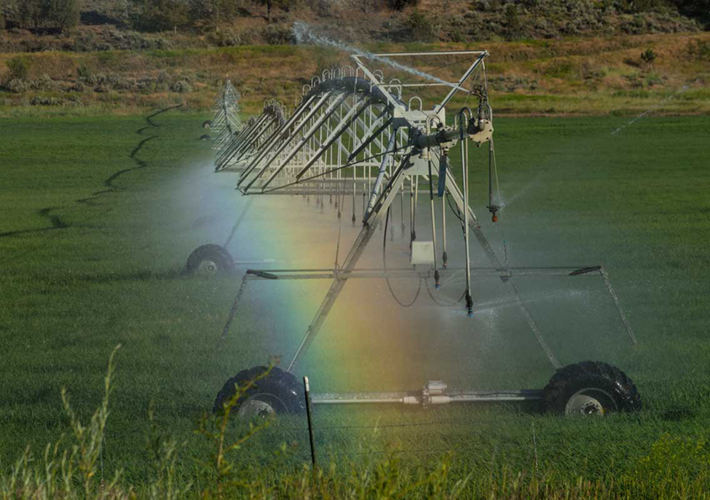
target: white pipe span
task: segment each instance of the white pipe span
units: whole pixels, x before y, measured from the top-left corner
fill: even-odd
[[[335,393],[319,394],[312,394],[312,403],[317,404],[329,405],[342,404],[401,404],[438,405],[454,403],[499,402],[515,402],[540,400],[543,396],[543,390],[512,390],[510,391],[478,391],[456,392],[447,394],[414,396],[401,393],[346,393],[339,395]]]

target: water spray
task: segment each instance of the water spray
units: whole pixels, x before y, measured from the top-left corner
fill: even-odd
[[[488,185],[488,208],[495,223],[500,206],[494,203],[492,179],[497,178],[492,118],[485,82],[484,51],[455,51],[449,55],[470,57],[470,63],[459,79],[451,83],[393,61],[395,57],[424,58],[445,58],[447,53],[372,54],[316,35],[302,22],[294,26],[294,37],[301,43],[310,42],[350,51],[357,68],[346,66],[325,71],[306,84],[294,110],[290,111],[279,102],[266,102],[262,113],[250,121],[232,141],[223,141],[216,152],[222,167],[239,173],[237,188],[243,195],[313,195],[319,208],[325,212],[325,196],[353,195],[353,219],[356,199],[362,196],[362,228],[341,263],[337,244],[335,266],[321,269],[250,270],[244,275],[240,295],[250,280],[329,280],[331,284],[285,370],[275,369],[259,386],[259,393],[247,393],[236,411],[246,417],[264,413],[299,413],[304,407],[296,389],[294,371],[313,344],[349,279],[417,278],[419,285],[433,280],[436,288],[456,284],[452,277],[464,272],[466,285],[463,296],[467,316],[474,317],[473,285],[480,278],[498,278],[507,292],[506,300],[518,310],[555,373],[544,390],[519,389],[506,391],[449,391],[443,381],[429,381],[420,392],[402,393],[313,394],[313,404],[417,404],[424,405],[494,401],[540,401],[549,410],[567,414],[600,414],[641,408],[638,392],[625,374],[602,362],[585,362],[564,366],[553,352],[515,283],[519,280],[540,277],[602,277],[633,343],[635,336],[602,266],[510,268],[506,259],[501,261],[486,237],[483,226],[469,205],[471,164],[467,145],[489,143]],[[388,214],[399,195],[402,208],[406,191],[410,193],[411,266],[403,268],[358,269],[358,263],[373,236],[384,227],[383,256],[386,247]],[[414,109],[402,90],[431,84],[386,84],[383,72],[369,67],[367,59],[450,88],[434,110]],[[442,197],[442,222],[448,205],[461,222],[466,258],[456,267],[448,260],[445,223],[441,248],[437,242],[433,179],[436,175],[437,195]],[[431,240],[418,239],[415,232],[420,180],[428,189],[432,228]],[[478,111],[454,110],[458,120],[454,127],[446,124],[447,105],[458,90],[479,97]],[[227,382],[214,403],[216,412],[230,399],[246,374],[259,372],[261,366],[241,372]],[[448,161],[451,150],[459,147],[461,155],[461,183],[452,172]],[[483,88],[474,94],[463,87],[477,70],[484,72]],[[478,243],[489,267],[472,266],[469,246]],[[443,248],[442,268],[438,267],[437,250]],[[230,317],[234,316],[239,300],[235,300]],[[474,328],[468,328],[466,335],[476,335]]]
[[[469,93],[469,90],[462,88],[456,84],[449,82],[420,70],[415,69],[395,61],[387,57],[347,45],[341,42],[332,40],[324,36],[316,34],[311,27],[301,21],[297,21],[293,24],[292,33],[297,44],[303,44],[310,43],[326,47],[330,47],[385,64],[396,69],[454,89]]]

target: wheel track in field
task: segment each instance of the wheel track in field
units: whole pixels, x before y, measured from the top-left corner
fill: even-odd
[[[46,218],[51,223],[51,227],[36,229],[19,230],[0,233],[0,238],[10,237],[33,233],[45,232],[63,229],[71,227],[71,225],[62,220],[60,216],[52,214],[53,210],[58,210],[63,207],[46,207],[35,212],[41,217]]]
[[[120,177],[126,174],[149,166],[147,162],[136,157],[146,143],[160,136],[152,135],[141,140],[129,154],[129,158],[135,162],[137,166],[117,171],[102,182],[107,189],[95,192],[89,197],[76,200],[76,202],[96,206],[93,202],[101,195],[113,192],[125,190],[125,188],[114,185],[114,182]],[[182,106],[183,105],[175,105],[158,111],[146,117],[145,121],[148,125],[137,130],[136,134],[142,136],[147,129],[162,127],[159,123],[154,122],[153,118],[159,115]]]
[[[128,157],[135,162],[136,166],[115,172],[103,181],[104,189],[93,193],[88,197],[75,200],[75,203],[86,205],[94,208],[100,206],[96,201],[102,195],[125,190],[124,188],[113,184],[117,179],[127,173],[149,167],[149,163],[137,157],[144,145],[150,141],[159,137],[158,135],[153,135],[143,139],[133,148]],[[66,207],[46,207],[36,211],[37,215],[45,219],[52,226],[43,228],[10,231],[0,233],[0,238],[12,237],[26,234],[47,232],[76,227],[63,220],[60,215],[52,213]],[[144,120],[148,125],[137,130],[136,134],[142,136],[147,129],[162,127],[152,119],[157,116],[183,105],[175,105],[158,111],[148,116]],[[88,218],[85,222],[110,212],[112,207],[92,217]]]

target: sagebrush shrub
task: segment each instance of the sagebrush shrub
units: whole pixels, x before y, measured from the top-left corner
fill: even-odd
[[[7,60],[6,65],[10,72],[9,76],[9,80],[13,80],[15,79],[22,80],[26,80],[28,77],[30,69],[30,62],[28,58],[20,56]]]

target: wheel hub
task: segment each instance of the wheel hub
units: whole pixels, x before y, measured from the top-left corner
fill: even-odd
[[[270,417],[276,413],[275,409],[267,402],[254,398],[249,398],[240,406],[237,413],[239,417],[248,418],[253,418],[257,417],[262,418]]]
[[[213,275],[217,274],[218,270],[218,266],[213,260],[205,260],[201,261],[197,269],[200,274]]]
[[[571,396],[566,405],[565,410],[565,414],[569,416],[579,415],[586,416],[603,416],[610,408],[605,407],[605,403],[613,405],[613,399],[607,392],[597,389],[582,389]]]

